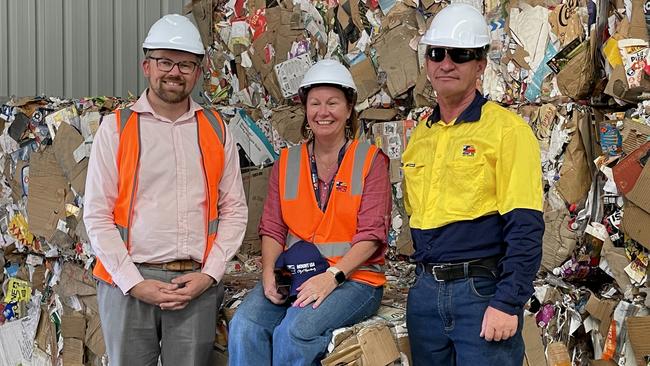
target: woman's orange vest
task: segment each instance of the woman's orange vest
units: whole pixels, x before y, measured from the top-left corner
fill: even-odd
[[[318,205],[312,183],[310,161],[306,143],[282,150],[279,159],[279,188],[282,217],[289,229],[285,249],[301,240],[314,243],[330,265],[334,265],[351,249],[351,241],[357,230],[357,222],[364,184],[373,160],[378,151],[377,147],[354,139],[346,152],[336,175],[326,210],[322,212]],[[347,277],[373,286],[382,286],[386,281],[382,267],[384,263],[383,256],[378,261],[365,263]]]
[[[117,127],[119,134],[119,144],[116,158],[118,173],[118,194],[113,212],[115,224],[126,247],[130,252],[130,244],[129,233],[132,222],[133,207],[136,200],[140,158],[140,121],[139,114],[127,108],[115,111]],[[205,263],[208,255],[216,238],[218,223],[218,211],[217,206],[219,194],[218,188],[224,165],[225,126],[219,114],[211,110],[198,110],[196,114],[198,143],[200,149],[202,166],[205,178],[207,202],[206,229],[206,241],[202,264]],[[113,284],[111,276],[98,258],[93,273],[95,277],[108,283]]]

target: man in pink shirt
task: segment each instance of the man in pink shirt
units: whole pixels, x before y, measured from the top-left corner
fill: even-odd
[[[236,147],[218,113],[204,109],[191,99],[190,94],[201,74],[200,65],[204,52],[198,30],[186,17],[174,14],[163,17],[152,26],[143,44],[145,55],[142,67],[149,86],[134,105],[105,117],[94,138],[86,185],[84,220],[91,243],[98,260],[93,273],[100,279],[97,290],[100,315],[110,365],[156,365],[160,356],[163,365],[205,365],[210,363],[216,326],[216,314],[223,296],[222,279],[227,261],[233,257],[241,244],[246,226],[247,212]]]

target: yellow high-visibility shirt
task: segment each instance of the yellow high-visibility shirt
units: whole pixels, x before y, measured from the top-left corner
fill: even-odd
[[[457,221],[471,220],[490,214],[505,214],[516,208],[522,208],[542,211],[543,195],[540,152],[539,145],[531,129],[522,118],[495,103],[488,101],[479,96],[466,111],[455,120],[447,123],[434,118],[417,126],[402,157],[405,186],[405,205],[410,218],[410,227],[418,229],[436,229]]]

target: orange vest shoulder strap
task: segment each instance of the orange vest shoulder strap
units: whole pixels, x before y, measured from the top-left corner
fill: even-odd
[[[115,203],[114,212],[114,218],[124,242],[129,248],[128,231],[129,225],[132,212],[133,198],[137,185],[138,169],[140,154],[140,143],[139,114],[128,108],[116,110],[116,120],[118,125],[119,137],[119,142],[116,159],[118,174],[118,196]]]
[[[298,188],[302,172],[301,165],[303,164],[302,159],[304,153],[305,145],[303,144],[287,148],[282,150],[280,156],[280,173],[282,178],[281,181],[283,183],[280,188],[282,188],[281,197],[286,200],[294,200],[298,198]]]
[[[226,142],[226,128],[220,115],[217,111],[209,108],[205,108],[196,112],[198,127],[199,148],[201,150],[203,170],[206,177],[206,190],[208,201],[208,212],[206,223],[207,231],[206,244],[203,259],[203,264],[206,263],[208,256],[212,249],[217,234],[219,219],[217,206],[219,194],[218,185],[222,175],[225,159],[224,147]]]
[[[115,110],[117,129],[119,136],[119,142],[116,160],[118,168],[118,195],[113,212],[116,225],[121,237],[128,249],[128,229],[132,206],[132,195],[137,183],[137,164],[139,157],[139,130],[137,124],[138,114],[129,108]],[[112,278],[100,260],[96,257],[96,262],[93,272],[94,276],[107,283],[113,284]]]

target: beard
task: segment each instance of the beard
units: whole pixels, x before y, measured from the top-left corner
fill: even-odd
[[[188,89],[188,83],[182,78],[161,78],[157,84],[151,86],[152,91],[163,101],[167,103],[173,104],[181,102],[185,100],[191,93],[192,89]],[[173,82],[178,83],[182,88],[178,90],[171,90],[165,89],[165,85],[164,82]]]

